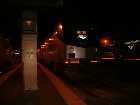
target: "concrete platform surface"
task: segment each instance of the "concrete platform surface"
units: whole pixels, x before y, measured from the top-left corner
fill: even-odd
[[[22,74],[22,70],[20,70],[20,69],[14,72],[12,76],[11,76],[0,85],[0,105],[86,105],[75,93],[58,78],[52,73],[47,69],[40,64],[39,63],[38,70],[38,91],[34,92],[29,91],[28,93],[27,90],[25,95]]]

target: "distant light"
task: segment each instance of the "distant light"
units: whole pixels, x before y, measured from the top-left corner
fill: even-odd
[[[48,43],[46,42],[43,44],[48,45]]]
[[[77,34],[80,34],[81,31],[77,31]]]
[[[59,28],[60,29],[62,30],[63,27],[60,23]]]
[[[134,46],[134,43],[130,43],[132,44],[128,45],[129,49],[131,49],[132,50]]]
[[[78,37],[82,39],[86,39],[87,37],[87,35],[78,35]]]
[[[78,38],[85,39],[87,38],[87,34],[86,31],[79,31],[79,29],[76,33],[78,34]]]
[[[42,45],[40,46],[45,47],[47,45]]]
[[[27,26],[32,26],[32,21],[31,20],[27,20],[26,23]]]
[[[136,40],[135,43],[136,43],[140,42],[140,40]]]
[[[98,52],[98,48],[95,48],[95,51]]]
[[[104,40],[104,42],[106,45],[108,41],[106,40]]]
[[[18,55],[21,54],[17,52],[13,54]]]
[[[55,33],[56,34],[58,34],[57,30]]]
[[[78,29],[77,34],[80,35],[78,34],[86,35],[87,34],[86,31],[79,31]]]
[[[128,60],[139,61],[140,61],[140,59],[134,59],[130,58],[132,59],[126,59]]]
[[[101,45],[105,46],[109,46],[111,44],[109,39],[108,38],[104,38],[100,40]]]
[[[92,60],[89,62],[93,63],[97,63],[99,61],[95,60]]]
[[[132,50],[135,45],[135,43],[136,43],[140,42],[140,40],[134,40],[136,41],[132,41],[124,42],[124,44],[128,45],[129,49]]]
[[[43,48],[47,45],[41,45],[41,48]]]
[[[49,42],[50,41],[54,40],[54,38],[49,38]]]
[[[86,31],[82,31],[82,34],[86,34]]]
[[[68,64],[70,62],[66,61],[65,60],[65,64]]]
[[[72,61],[69,63],[75,64],[79,64],[79,61]]]
[[[132,41],[124,42],[124,44],[128,45],[132,43],[136,43],[140,42],[140,40],[134,40],[136,41]]]
[[[110,58],[100,58],[102,59],[111,60],[116,58],[112,57]]]

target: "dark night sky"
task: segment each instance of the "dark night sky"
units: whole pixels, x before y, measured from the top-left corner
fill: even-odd
[[[51,0],[45,1],[44,0],[40,1],[36,0],[37,4],[34,1],[33,4],[29,1],[30,2],[28,5],[27,1],[21,1],[20,3],[16,0],[11,1],[13,2],[9,1],[7,2],[9,3],[3,2],[2,1],[3,5],[1,3],[0,6],[0,33],[4,33],[10,40],[12,43],[14,47],[16,47],[20,48],[21,46],[21,36],[20,29],[21,17],[22,11],[27,10],[36,10],[38,13],[38,39],[39,45],[43,39],[47,37],[48,34],[54,31],[54,27],[58,20],[59,21],[62,17],[62,7],[56,5],[52,6],[52,2],[53,4],[56,0],[49,1]],[[24,4],[23,6],[21,2],[24,2]],[[58,0],[60,1],[62,0]],[[58,4],[57,2],[56,4]],[[17,3],[14,3],[15,2]],[[48,5],[45,5],[46,4]],[[59,11],[61,12],[58,12]]]
[[[12,2],[10,1],[3,3],[5,5],[0,4],[0,13],[1,11],[0,18],[0,32],[6,33],[7,36],[12,40],[13,44],[17,46],[18,48],[20,45],[20,30],[18,25],[20,19],[21,11],[26,8],[26,10],[29,4],[30,6],[28,7],[34,8],[38,10],[38,26],[39,34],[38,39],[39,37],[39,42],[45,38],[50,33],[54,30],[54,26],[58,21],[62,21],[64,26],[64,38],[66,41],[71,39],[74,38],[74,30],[76,30],[76,28],[80,26],[87,27],[88,31],[91,27],[95,30],[90,30],[90,36],[91,38],[95,38],[95,34],[100,36],[105,35],[117,36],[121,36],[121,38],[126,38],[124,37],[131,38],[135,38],[133,39],[139,38],[140,40],[140,24],[138,10],[137,8],[131,8],[127,5],[123,6],[123,4],[120,6],[113,6],[116,4],[110,5],[105,5],[103,2],[102,4],[98,3],[98,5],[84,2],[80,3],[72,1],[68,1],[65,3],[64,1],[64,6],[60,8],[56,6],[53,7],[48,7],[48,1],[50,6],[53,1],[49,0],[46,2],[45,0],[40,1],[36,0],[36,2],[41,2],[36,5],[35,1],[32,5],[32,2],[28,3],[27,4],[27,0],[26,1],[20,0],[20,1],[24,2],[24,7],[21,2],[19,4],[18,0],[13,0]],[[47,6],[45,5],[43,4],[47,4]],[[22,5],[21,7],[19,6]]]

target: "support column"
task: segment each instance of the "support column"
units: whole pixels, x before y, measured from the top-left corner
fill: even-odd
[[[37,91],[38,90],[37,81],[37,17],[36,12],[30,11],[25,11],[24,13],[23,11],[22,18],[22,27],[23,25],[22,30],[22,60],[24,65],[23,68],[24,87],[24,91],[27,92]]]

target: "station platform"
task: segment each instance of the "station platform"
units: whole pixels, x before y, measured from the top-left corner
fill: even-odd
[[[37,92],[37,96],[34,97],[34,96],[27,100],[24,95],[24,90],[22,74],[22,70],[18,70],[16,71],[6,79],[4,83],[0,84],[0,105],[86,105],[73,91],[58,78],[46,68],[44,67],[40,64],[38,64],[38,88],[39,88]]]

